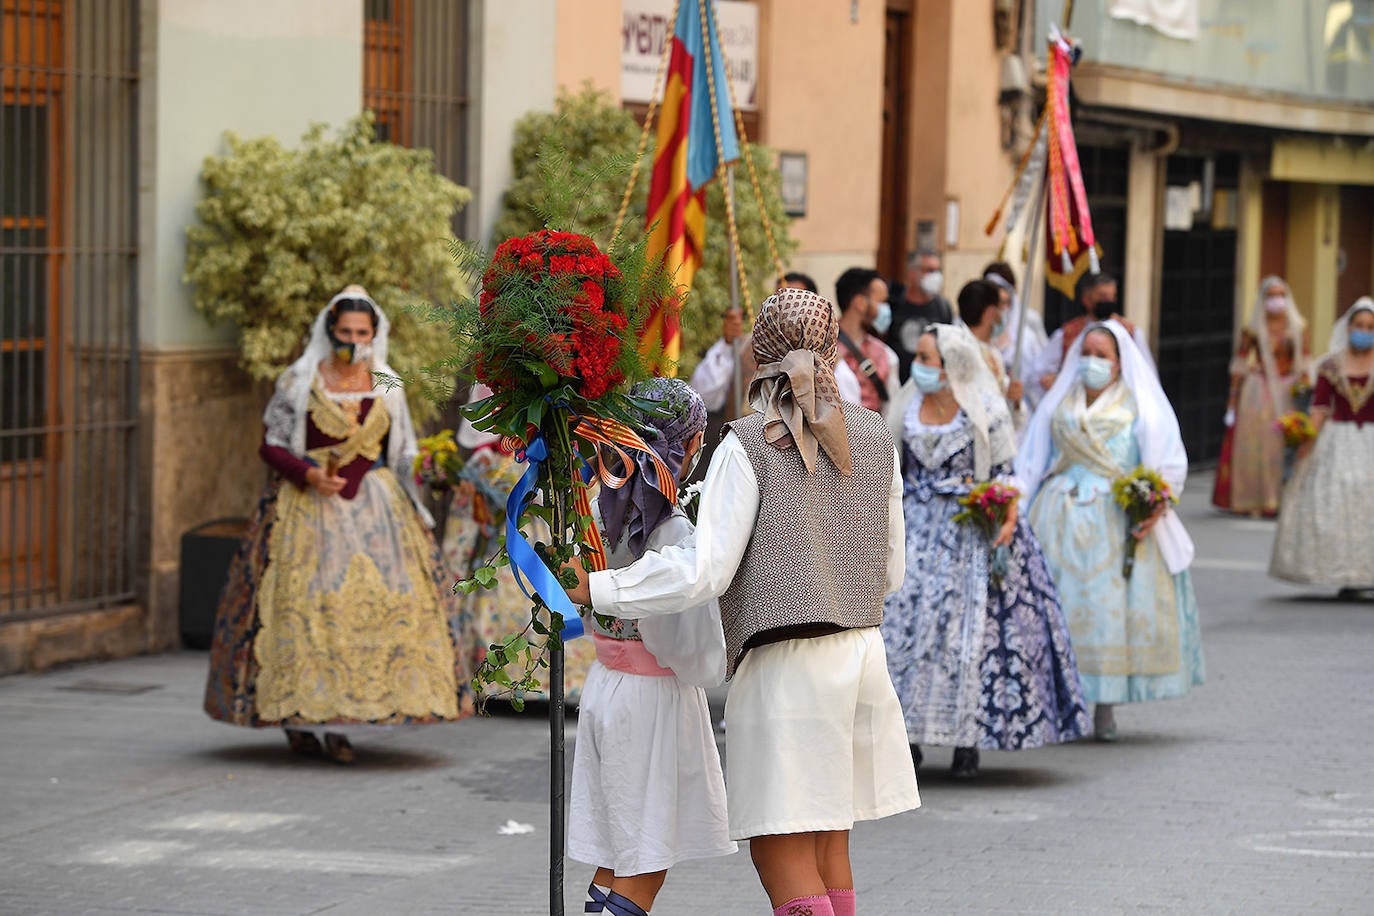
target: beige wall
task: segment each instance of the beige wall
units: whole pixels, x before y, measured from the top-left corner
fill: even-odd
[[[992,4],[986,0],[917,0],[916,17],[913,130],[909,232],[913,232],[916,220],[936,220],[938,245],[944,250],[945,293],[952,299],[964,282],[981,276],[983,267],[997,256],[1002,236],[987,237],[983,230],[1015,172],[1012,157],[1000,144],[1000,60],[994,44]],[[956,245],[948,245],[948,201],[958,201],[959,221]],[[914,235],[907,240],[907,248],[914,246]]]
[[[246,136],[272,135],[291,144],[315,121],[338,125],[359,112],[361,103],[363,21],[360,3],[319,0],[144,0],[140,83],[142,123],[140,202],[140,333],[144,346],[205,346],[231,341],[232,328],[213,328],[191,307],[189,290],[183,283],[186,227],[195,220],[194,208],[201,196],[199,173],[205,156],[223,152],[223,133],[229,129]]]
[[[594,88],[608,92],[618,100],[620,96],[620,63],[622,32],[622,3],[618,0],[557,0],[554,58],[554,79],[558,90],[578,91],[589,80]]]
[[[557,6],[555,0],[490,0],[474,6],[473,28],[481,74],[476,83],[477,103],[474,110],[477,151],[471,181],[478,239],[487,240],[500,211],[502,196],[512,176],[511,152],[514,124],[529,111],[551,111],[554,101]],[[607,0],[588,1],[588,9],[607,4]]]
[[[793,221],[792,232],[802,245],[791,266],[813,274],[824,292],[844,267],[874,263],[877,246],[883,79],[882,75],[885,5],[883,0],[859,0],[857,23],[851,22],[849,2],[810,2],[804,15],[796,15],[791,3],[771,0],[760,4],[760,89],[761,129],[768,145],[777,150],[806,152],[808,159],[807,216]]]

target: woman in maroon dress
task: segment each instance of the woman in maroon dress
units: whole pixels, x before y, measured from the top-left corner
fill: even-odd
[[[1318,438],[1302,448],[1294,475],[1286,487],[1270,567],[1271,575],[1288,580],[1340,588],[1343,597],[1374,587],[1374,537],[1368,523],[1374,516],[1374,299],[1361,297],[1333,330],[1331,353],[1319,364],[1311,411]]]
[[[468,630],[450,588],[410,471],[417,442],[402,390],[377,387],[372,373],[395,375],[385,362],[389,322],[362,287],[351,286],[332,299],[316,319],[305,354],[283,373],[266,411],[261,457],[276,472],[233,567],[217,615],[204,708],[213,718],[240,726],[284,728],[292,750],[349,762],[353,753],[347,734],[360,728],[459,720],[471,712]]]

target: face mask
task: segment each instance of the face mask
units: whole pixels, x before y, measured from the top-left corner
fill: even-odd
[[[1374,331],[1358,330],[1352,330],[1349,334],[1349,345],[1351,349],[1360,352],[1368,351],[1374,348]]]
[[[1096,301],[1092,307],[1092,312],[1095,318],[1100,321],[1106,321],[1116,312],[1117,304],[1115,301]]]
[[[689,479],[697,468],[702,451],[699,446],[693,453],[681,470],[679,477],[679,481],[685,481]]]
[[[1271,314],[1280,314],[1287,311],[1287,299],[1283,296],[1270,296],[1265,299],[1264,304],[1266,311]]]
[[[373,352],[371,343],[357,343],[341,341],[331,335],[331,342],[334,355],[341,362],[355,365],[368,362]]]
[[[922,277],[919,284],[921,289],[927,296],[932,297],[939,295],[943,286],[943,275],[938,269],[927,273]]]
[[[1086,387],[1093,390],[1101,390],[1111,383],[1113,364],[1108,360],[1094,356],[1082,356],[1077,368],[1078,376]]]
[[[878,335],[885,335],[891,326],[892,322],[892,311],[889,302],[880,302],[876,304],[877,314],[871,319],[871,326]]]
[[[941,378],[941,369],[928,366],[921,363],[913,362],[911,366],[911,376],[917,389],[925,394],[931,394],[937,392],[946,387],[947,381]]]
[[[990,338],[995,339],[1001,336],[1006,329],[1007,318],[1005,313],[1001,313],[997,322],[992,329]]]

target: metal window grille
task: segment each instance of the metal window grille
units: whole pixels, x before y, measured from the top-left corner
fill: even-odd
[[[468,170],[468,64],[469,0],[364,0],[364,69],[363,106],[375,113],[378,139],[412,148],[432,149],[437,172],[461,184],[466,183]],[[455,218],[455,232],[462,235],[463,212]]]
[[[136,454],[138,354],[135,260],[136,256],[138,3],[134,0],[0,0],[0,318],[0,624],[125,603],[135,598],[137,477]]]

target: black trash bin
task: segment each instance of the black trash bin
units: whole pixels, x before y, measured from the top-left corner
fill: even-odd
[[[223,518],[204,523],[183,534],[181,541],[179,622],[182,641],[187,648],[208,649],[211,643],[216,611],[220,596],[228,577],[230,565],[248,528],[249,520],[245,518]]]

